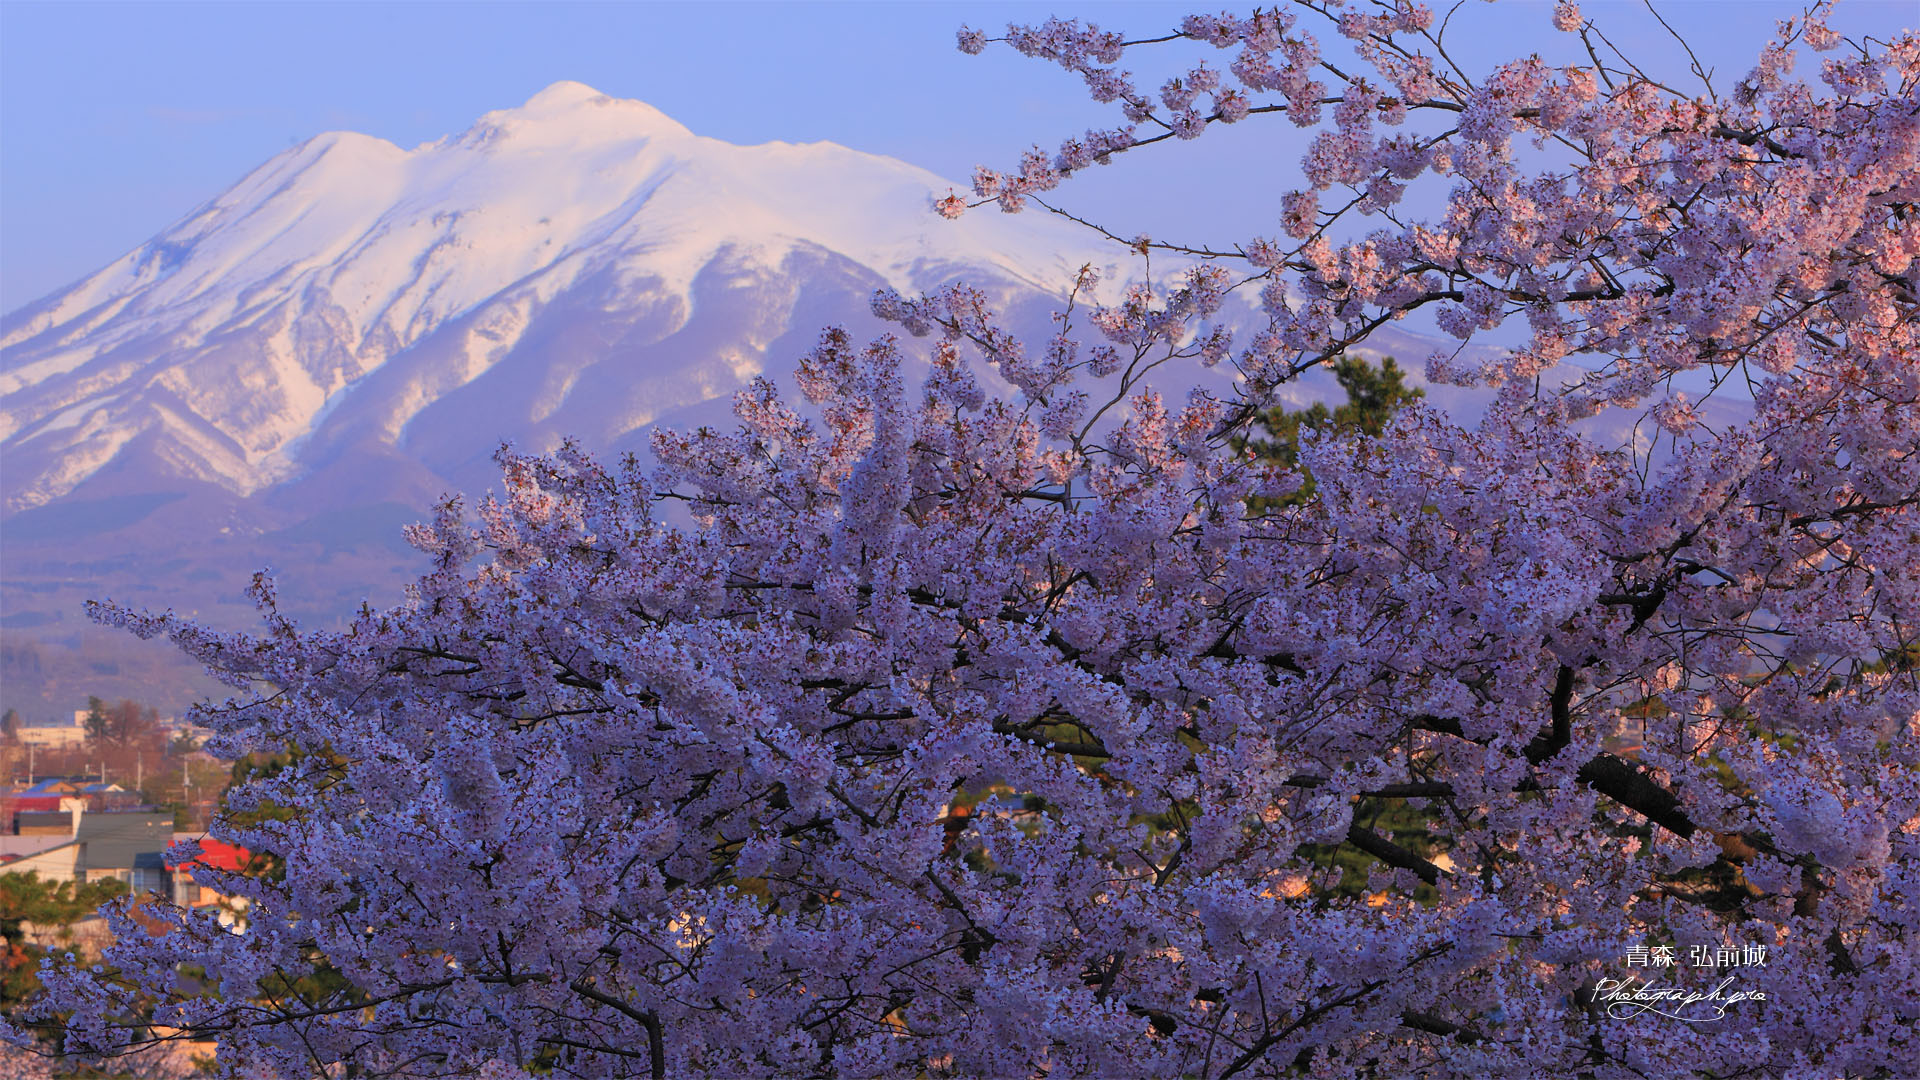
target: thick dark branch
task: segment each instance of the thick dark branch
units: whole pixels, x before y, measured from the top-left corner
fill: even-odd
[[[1615,755],[1602,753],[1585,763],[1576,774],[1578,780],[1655,823],[1684,838],[1689,838],[1697,827],[1681,809],[1678,797],[1657,782],[1647,773]],[[1465,738],[1458,719],[1424,715],[1413,718],[1412,725],[1418,729],[1434,731]]]
[[[1430,731],[1455,737],[1465,739],[1464,731],[1458,719],[1451,717],[1444,717],[1428,714],[1420,714],[1411,718],[1409,724],[1412,729]]]
[[[1910,507],[1920,501],[1920,494],[1885,503],[1868,500],[1856,500],[1824,513],[1798,516],[1791,519],[1789,523],[1795,527],[1803,527],[1813,524],[1834,521],[1844,517]]]
[[[1578,781],[1684,839],[1690,837],[1698,827],[1683,810],[1678,797],[1637,766],[1613,754],[1601,753],[1582,765],[1576,775]],[[1412,727],[1465,738],[1458,719],[1426,715],[1413,718]],[[1743,834],[1739,839],[1755,849],[1772,853],[1770,844],[1749,834]],[[1434,798],[1452,793],[1448,792],[1433,792]],[[1733,841],[1730,833],[1723,844]]]
[[[1596,756],[1581,767],[1576,777],[1579,781],[1684,839],[1691,837],[1697,827],[1681,808],[1679,798],[1657,782],[1647,773],[1615,755],[1603,753]]]
[[[1051,750],[1068,755],[1100,758],[1104,759],[1112,756],[1102,743],[1096,740],[1068,742],[1053,740],[1033,731],[1030,727],[1006,722],[994,723],[992,730],[996,733],[1011,735]]]
[[[1602,594],[1597,598],[1599,603],[1610,606],[1628,606],[1634,617],[1627,632],[1636,631],[1650,619],[1667,597],[1670,588],[1664,580],[1653,588],[1644,592]]]
[[[1347,842],[1369,855],[1396,868],[1410,870],[1428,884],[1436,884],[1443,871],[1437,865],[1393,843],[1384,837],[1356,823],[1351,825],[1346,838]]]
[[[1163,885],[1179,867],[1187,851],[1191,850],[1192,842],[1191,833],[1183,829],[1180,843],[1166,864],[1155,871],[1154,882],[1156,886]]]
[[[969,927],[962,937],[961,957],[969,964],[975,963],[983,953],[997,943],[997,937],[990,931],[980,926],[973,918],[955,891],[937,876],[931,867],[923,871],[923,876],[933,884],[941,895],[944,906],[957,912]]]
[[[1483,1033],[1472,1028],[1461,1026],[1429,1013],[1409,1009],[1401,1015],[1401,1021],[1404,1026],[1437,1035],[1458,1038],[1460,1042],[1471,1043],[1485,1040],[1487,1036]]]
[[[1776,156],[1783,158],[1798,158],[1802,156],[1769,137],[1765,131],[1743,131],[1721,123],[1710,130],[1715,137],[1730,139],[1745,146],[1761,145]]]
[[[1271,667],[1277,667],[1298,675],[1304,675],[1305,671],[1293,654],[1284,652],[1261,655],[1242,653],[1235,649],[1224,636],[1200,656],[1215,657],[1229,660],[1250,659],[1256,660]]]
[[[1575,669],[1563,664],[1558,667],[1555,685],[1550,699],[1551,728],[1531,740],[1524,752],[1530,763],[1538,764],[1550,758],[1568,745],[1571,739],[1571,703],[1575,679]]]
[[[1357,792],[1359,796],[1394,799],[1417,798],[1444,798],[1452,795],[1455,791],[1450,784],[1439,781],[1427,781],[1389,784]],[[1290,777],[1283,782],[1285,786],[1305,788],[1316,788],[1324,786],[1331,782],[1328,777],[1309,774],[1300,774]]]
[[[643,1010],[601,991],[582,978],[571,984],[572,989],[584,997],[613,1009],[640,1023],[647,1033],[651,1075],[654,1080],[664,1080],[667,1075],[664,1048],[664,1036],[663,1027],[657,1014],[650,1010]]]

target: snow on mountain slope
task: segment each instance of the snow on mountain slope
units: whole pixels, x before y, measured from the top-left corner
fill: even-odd
[[[250,495],[313,473],[345,454],[397,455],[446,478],[505,437],[548,446],[563,432],[612,443],[672,410],[723,397],[768,365],[774,343],[803,348],[820,326],[807,315],[836,316],[878,284],[919,291],[962,276],[1013,297],[1058,295],[1081,262],[1117,260],[1071,226],[1036,215],[938,220],[929,203],[950,185],[917,167],[829,144],[737,146],[696,135],[651,107],[562,81],[517,108],[487,114],[467,132],[407,151],[370,136],[330,132],[284,152],[135,252],[0,322],[0,451],[6,455],[5,510],[16,511],[58,500],[129,452],[149,459],[140,467]]]
[[[113,659],[83,626],[82,601],[99,598],[180,611],[225,629],[255,625],[243,588],[256,568],[279,567],[282,613],[333,622],[368,601],[389,605],[422,562],[400,542],[401,525],[427,517],[440,495],[498,487],[492,453],[503,439],[537,452],[573,435],[603,454],[643,448],[652,428],[726,422],[731,393],[762,372],[780,381],[829,324],[863,337],[888,330],[867,309],[875,286],[922,292],[959,278],[986,290],[1011,330],[1036,341],[1079,265],[1092,261],[1120,283],[1141,272],[1125,250],[1042,213],[937,218],[930,205],[950,184],[918,168],[830,144],[739,146],[697,136],[651,107],[560,82],[518,108],[487,114],[467,132],[407,151],[362,134],[328,133],[279,155],[148,243],[82,281],[0,320],[0,655],[20,636],[83,653],[88,680],[114,668],[129,680],[117,693],[157,695],[149,659]],[[1396,356],[1415,373],[1437,342],[1384,326],[1359,353]],[[1331,374],[1317,370],[1280,390],[1289,405],[1340,396]],[[1487,391],[1432,387],[1430,400],[1464,419],[1484,407]],[[1193,381],[1231,379],[1225,368],[1160,370],[1160,389],[1180,396]],[[37,675],[16,666],[5,673],[9,704]],[[1251,297],[1235,294],[1226,321],[1255,322]],[[49,710],[77,684],[41,681]],[[1633,441],[1631,419],[1606,442]]]

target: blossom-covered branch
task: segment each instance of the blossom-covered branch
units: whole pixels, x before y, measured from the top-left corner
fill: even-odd
[[[1730,95],[1686,98],[1637,69],[1567,2],[1551,14],[1583,64],[1524,59],[1469,78],[1422,6],[1302,3],[1239,18],[1204,16],[1141,43],[1073,22],[1010,30],[1007,44],[1080,73],[1128,122],[979,181],[1007,209],[1103,156],[1267,111],[1320,130],[1280,211],[1289,239],[1246,239],[1238,280],[1221,258],[1100,305],[1088,271],[1048,338],[1023,341],[973,289],[874,300],[914,340],[825,333],[793,377],[802,401],[763,379],[735,398],[736,428],[659,433],[652,468],[565,448],[547,458],[501,452],[505,491],[470,511],[454,499],[410,538],[438,561],[400,606],[321,633],[283,619],[263,578],[264,631],[247,637],[105,604],[98,619],[175,642],[251,695],[199,711],[225,753],[294,747],[296,764],[235,791],[214,836],[285,859],[285,875],[221,878],[250,907],[241,933],[180,910],[158,935],[125,920],[104,968],[51,967],[45,1032],[68,1054],[123,1054],[155,1027],[216,1034],[230,1075],[487,1076],[1562,1076],[1895,1075],[1910,1052],[1920,914],[1920,222],[1920,39],[1904,33],[1824,62],[1821,88],[1788,78],[1797,52],[1841,45],[1817,15],[1793,22]],[[1383,429],[1303,431],[1296,468],[1252,452],[1245,437],[1279,384],[1424,306],[1459,337],[1524,318],[1528,345],[1472,368],[1441,352],[1428,377],[1500,388],[1478,420],[1408,403]],[[1773,950],[1751,978],[1768,1000],[1665,1042],[1593,1005],[1595,982],[1626,948],[1640,944]],[[1224,72],[1198,65],[1150,96],[1115,67],[1131,48],[1237,49]],[[1710,430],[1674,383],[1688,372],[1751,389],[1751,410]],[[1616,409],[1657,423],[1663,452],[1600,443],[1575,422]],[[1233,392],[1164,397],[1203,364],[1238,364]],[[1257,287],[1264,322],[1237,344],[1224,298]],[[1400,205],[1411,183],[1446,188],[1432,221]],[[1336,33],[1363,68],[1323,51],[1312,31]],[[1558,389],[1538,375],[1573,358],[1587,366]]]

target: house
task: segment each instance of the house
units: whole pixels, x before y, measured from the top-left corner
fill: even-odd
[[[16,815],[34,831],[11,838],[25,853],[4,865],[0,872],[35,872],[45,879],[92,882],[110,879],[125,881],[134,892],[157,891],[170,894],[172,881],[162,853],[172,840],[173,814],[163,811],[117,811],[86,813],[79,807],[53,813],[31,812]]]
[[[24,826],[21,819],[31,814],[78,811],[105,811],[131,808],[139,799],[138,793],[129,791],[116,783],[80,778],[48,778],[0,797],[0,831],[16,833]],[[34,828],[51,828],[50,819],[34,818],[30,820]],[[67,831],[71,832],[71,822],[67,822]]]
[[[101,798],[129,793],[118,783],[83,777],[54,777],[44,778],[15,793],[15,797],[26,798],[53,796],[83,796],[91,798]]]
[[[57,832],[73,833],[75,825],[73,815],[130,808],[139,798],[137,793],[128,791],[116,783],[95,781],[84,778],[49,778],[0,796],[0,830],[10,834],[47,835]]]
[[[86,881],[93,882],[111,878],[126,882],[136,894],[152,891],[169,892],[171,881],[163,855],[172,838],[173,814],[169,811],[120,811],[86,814],[80,818],[73,837],[84,847],[79,861]]]
[[[47,777],[32,783],[14,794],[18,798],[28,798],[63,797],[77,794],[88,781],[83,778],[55,777]]]
[[[4,837],[0,841],[8,842],[8,849],[19,851],[0,865],[0,873],[34,873],[43,879],[53,881],[68,881],[83,880],[80,860],[82,848],[79,842],[69,837]]]
[[[18,816],[23,813],[48,813],[60,811],[62,795],[38,795],[30,796],[10,794],[0,797],[0,833],[11,835],[18,832]]]
[[[33,872],[47,880],[92,882],[111,879],[125,882],[136,895],[154,892],[185,908],[224,903],[226,899],[215,889],[195,881],[192,869],[195,865],[233,873],[247,870],[252,854],[244,848],[197,833],[174,833],[172,812],[144,810],[88,811],[80,798],[70,795],[58,798],[66,805],[56,811],[25,810],[14,815],[22,832],[0,837],[0,872]],[[202,852],[189,863],[169,864],[165,854],[171,844],[189,839],[198,843]]]
[[[184,907],[204,906],[221,902],[223,898],[216,890],[195,881],[192,872],[193,866],[204,866],[217,870],[237,873],[245,870],[251,861],[251,853],[244,848],[198,833],[172,833],[173,843],[193,841],[200,845],[201,854],[189,863],[171,864],[173,902]]]

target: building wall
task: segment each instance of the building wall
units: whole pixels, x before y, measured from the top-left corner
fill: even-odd
[[[23,726],[16,729],[16,733],[21,743],[45,748],[59,748],[80,746],[86,742],[85,728],[69,725],[50,725],[46,726]]]
[[[83,844],[70,842],[55,848],[23,857],[0,867],[0,872],[35,872],[42,879],[54,881],[80,880],[82,869]]]
[[[17,814],[14,819],[15,830],[18,835],[29,836],[43,836],[64,835],[72,838],[75,832],[75,825],[71,808],[47,811],[24,811]]]

